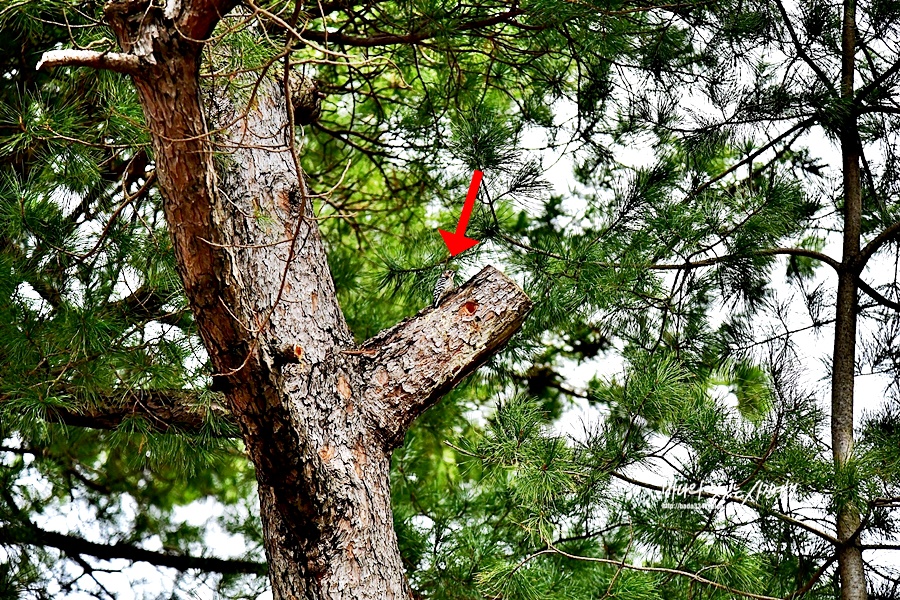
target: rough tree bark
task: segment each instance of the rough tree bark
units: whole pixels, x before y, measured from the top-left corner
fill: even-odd
[[[843,169],[844,217],[842,262],[838,271],[838,282],[831,390],[831,431],[833,458],[836,471],[845,470],[852,459],[854,436],[854,394],[858,293],[857,270],[855,266],[860,256],[862,202],[860,172],[860,157],[862,151],[856,114],[853,109],[856,43],[856,21],[855,0],[844,0],[843,10],[842,41],[841,97],[848,109],[841,126],[840,137]],[[858,506],[844,498],[839,500],[836,521],[838,564],[842,600],[867,600],[867,589],[864,564],[859,541],[860,516]],[[837,490],[838,494],[846,496],[845,492]]]
[[[206,347],[257,474],[270,577],[275,599],[410,598],[393,528],[389,488],[390,455],[416,417],[503,346],[523,321],[532,303],[515,284],[493,268],[487,267],[435,309],[429,308],[356,348],[338,303],[312,206],[290,148],[291,131],[281,84],[264,77],[241,103],[221,93],[204,95],[198,77],[203,43],[222,16],[237,3],[227,0],[170,0],[163,6],[143,0],[120,0],[107,3],[106,15],[123,51],[114,55],[56,52],[46,58],[45,65],[78,64],[127,72],[133,77],[152,137],[158,181],[185,291]]]

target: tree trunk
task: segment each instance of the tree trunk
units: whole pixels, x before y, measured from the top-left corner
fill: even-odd
[[[152,137],[159,185],[184,287],[208,353],[257,473],[262,520],[275,599],[377,599],[410,597],[393,527],[389,485],[390,455],[416,417],[502,347],[522,323],[532,303],[514,283],[489,266],[434,309],[428,308],[356,348],[338,303],[311,201],[290,150],[291,129],[281,83],[265,77],[240,89],[201,91],[198,76],[202,43],[230,3],[199,0],[167,3],[165,8],[128,0],[107,5],[107,17],[125,53],[139,58],[142,67],[132,73]]]
[[[841,95],[847,109],[841,128],[840,136],[843,164],[844,210],[843,253],[838,282],[832,377],[831,430],[833,457],[836,473],[846,469],[852,457],[854,438],[854,384],[858,294],[856,273],[854,267],[860,252],[861,216],[862,206],[860,169],[861,148],[856,115],[853,109],[856,37],[855,0],[845,0],[842,33],[842,64]],[[838,476],[836,531],[840,545],[837,549],[842,600],[867,600],[867,590],[864,565],[859,540],[860,515],[858,507],[848,499],[853,490],[840,490],[841,482],[846,482],[849,478]]]

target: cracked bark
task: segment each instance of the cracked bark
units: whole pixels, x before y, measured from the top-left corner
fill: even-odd
[[[497,352],[520,326],[532,302],[513,282],[489,266],[435,309],[429,308],[365,343],[366,353],[342,353],[355,346],[336,298],[323,244],[304,185],[289,150],[289,126],[281,84],[265,79],[250,102],[232,102],[220,89],[205,95],[198,82],[201,42],[232,3],[200,0],[168,3],[164,7],[131,0],[107,4],[107,17],[124,52],[140,58],[140,66],[132,74],[152,137],[159,185],[185,291],[205,345],[256,470],[269,571],[275,598],[409,598],[411,593],[404,574],[393,527],[389,488],[390,454],[415,418],[460,380]],[[286,365],[281,358],[284,348],[291,348],[297,360]]]

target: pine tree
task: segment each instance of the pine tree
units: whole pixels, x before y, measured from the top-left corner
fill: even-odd
[[[896,478],[892,460],[897,372],[892,368],[897,312],[896,256],[888,255],[898,231],[896,207],[892,206],[895,112],[890,92],[899,64],[893,46],[897,15],[893,5],[803,3],[795,7],[763,2],[675,8],[663,26],[672,43],[640,64],[620,65],[628,84],[612,95],[606,131],[618,144],[636,140],[655,148],[656,164],[636,171],[626,194],[606,147],[588,154],[578,172],[592,191],[587,218],[574,221],[586,233],[559,240],[552,226],[514,245],[532,250],[531,263],[571,279],[566,286],[547,280],[546,297],[563,287],[574,298],[569,308],[608,299],[592,290],[625,289],[633,297],[595,306],[607,319],[576,324],[576,330],[597,332],[620,347],[629,367],[624,380],[596,380],[586,396],[609,411],[602,424],[567,456],[554,455],[577,508],[555,512],[567,496],[548,494],[530,507],[537,537],[535,551],[506,559],[494,574],[498,585],[517,574],[526,581],[520,565],[549,554],[622,568],[627,558],[654,557],[669,586],[650,585],[665,597],[684,597],[700,577],[725,597],[828,595],[827,574],[834,574],[835,596],[866,599],[867,583],[889,595],[896,577],[865,566],[863,550],[892,547]],[[830,406],[801,385],[804,357],[795,344],[799,333],[810,328],[824,333],[834,346],[829,358]],[[648,477],[654,469],[672,473],[702,496],[714,484],[732,498],[687,515],[666,510],[665,489]],[[859,431],[854,431],[854,379],[861,365],[858,356],[888,376],[891,394],[885,404],[872,406]],[[773,277],[778,255],[786,258],[787,271],[812,325],[795,325],[796,313],[774,293]],[[554,395],[561,387],[551,365],[577,347],[565,337],[531,376]],[[834,141],[842,159],[830,166],[802,145],[807,131]],[[794,502],[769,497],[765,503],[743,501],[748,490],[780,487],[792,485]],[[734,392],[742,418],[736,418],[709,393],[712,386],[725,384]],[[489,446],[472,453],[490,464],[518,470],[526,454],[494,459]],[[596,473],[656,493],[635,501]],[[518,409],[511,409],[518,432],[536,426]],[[859,319],[882,333],[861,338],[856,334]],[[829,528],[809,516],[813,506],[833,520]],[[830,269],[838,288],[829,287],[818,267]],[[578,528],[571,529],[571,512],[583,516]],[[826,244],[836,243],[842,250],[826,254]]]
[[[10,597],[50,597],[82,587],[103,598],[105,560],[118,558],[176,568],[171,593],[188,595],[199,577],[225,596],[250,597],[268,581],[275,597],[583,598],[800,597],[866,598],[866,578],[888,590],[892,577],[866,570],[863,551],[891,536],[897,495],[897,279],[864,267],[889,262],[899,225],[893,198],[897,13],[892,3],[705,3],[659,6],[589,2],[316,4],[207,2],[9,2],[0,9],[4,49],[2,113],[2,283],[0,427],[4,459],[0,540],[10,557],[0,572],[0,591]],[[451,261],[472,275],[490,261],[517,279],[525,293],[497,270],[484,269],[435,310],[426,309],[434,282],[449,261],[434,228],[455,218],[473,167],[487,175],[469,234],[483,243]],[[804,389],[793,318],[774,294],[779,265],[805,302],[812,328],[834,343],[830,411],[823,395]],[[204,547],[204,530],[178,522],[176,509],[210,496],[225,505],[222,526],[246,542],[243,556]],[[544,130],[546,152],[575,157],[579,189],[566,198],[550,195],[538,154],[522,149],[525,132]],[[894,381],[887,404],[853,430],[854,370],[864,360]],[[551,428],[572,398],[597,409],[600,417],[576,440]],[[576,390],[564,373],[617,356],[625,372]],[[696,511],[665,508],[672,491],[645,477],[655,469],[692,488]],[[41,512],[70,508],[92,517],[63,535],[36,523]],[[809,131],[822,132],[842,151],[842,165],[829,165],[803,144]],[[649,167],[620,163],[621,150],[635,143],[653,151]],[[830,293],[820,266],[836,273],[837,291]],[[825,252],[836,237],[844,245],[840,260]],[[733,412],[715,391],[725,388],[737,399]],[[91,525],[100,527],[105,544],[86,540]],[[570,123],[554,114],[561,106],[576,111]],[[489,415],[483,426],[467,414],[474,408]],[[856,333],[858,319],[877,325]]]

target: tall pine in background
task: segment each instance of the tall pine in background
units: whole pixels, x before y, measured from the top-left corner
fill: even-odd
[[[271,87],[289,81],[297,160],[303,168],[341,309],[357,344],[426,307],[433,283],[449,262],[469,276],[488,263],[513,276],[536,304],[510,345],[418,419],[391,458],[391,502],[400,555],[413,595],[431,598],[867,598],[894,596],[899,576],[874,558],[892,550],[900,466],[898,355],[896,127],[900,7],[890,2],[737,2],[651,4],[541,1],[530,3],[245,3],[231,7],[198,60],[221,190],[248,164],[232,158],[233,140],[215,135],[254,110]],[[272,516],[291,509],[257,501],[257,477],[278,496],[278,483],[256,472],[251,461],[271,439],[255,438],[233,415],[234,384],[209,357],[185,294],[163,206],[167,146],[152,128],[177,121],[178,111],[146,116],[133,83],[117,42],[152,20],[171,26],[172,14],[142,3],[10,2],[2,3],[0,303],[0,430],[4,466],[0,488],[0,597],[58,597],[78,589],[102,597],[131,597],[105,571],[136,573],[129,562],[158,565],[164,582],[133,583],[134,594],[190,596],[200,583],[226,597],[252,597],[285,573],[272,557]],[[434,228],[452,228],[473,167],[486,174],[469,235],[484,242],[450,261]],[[573,163],[575,180],[568,194],[554,196],[543,169],[562,156]],[[581,436],[563,436],[555,425],[572,402],[592,409]],[[280,349],[252,348],[240,357],[270,352],[276,374],[319,360],[307,347],[285,363]],[[888,384],[883,398],[855,399],[854,375],[880,373]],[[205,502],[219,514],[204,527],[185,522],[183,507]],[[78,48],[76,64],[34,68],[46,51]],[[282,228],[262,201],[242,214],[262,229]],[[239,552],[209,544],[210,526],[240,537]],[[171,45],[189,47],[201,36],[173,27]],[[601,371],[581,388],[566,375]],[[218,3],[193,2],[175,10],[202,11]],[[279,291],[273,306],[301,310]],[[131,10],[131,27],[107,26]],[[285,194],[289,213],[305,202]],[[243,245],[263,251],[278,239]],[[248,154],[268,146],[245,139]],[[695,493],[665,491],[674,481]],[[326,458],[328,445],[306,448]],[[543,148],[524,147],[539,134]],[[271,278],[288,271],[273,262]]]

